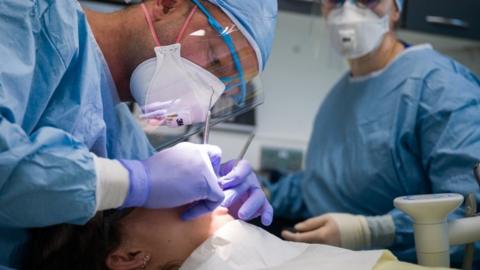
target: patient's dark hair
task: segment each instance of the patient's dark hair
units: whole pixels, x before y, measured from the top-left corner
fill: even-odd
[[[131,209],[118,211],[107,211],[97,213],[86,225],[80,225],[62,224],[44,228],[40,228],[31,230],[31,238],[26,250],[26,256],[24,260],[23,270],[63,270],[67,269],[72,270],[109,270],[105,263],[108,255],[120,246],[122,239],[121,229],[122,225],[121,220],[131,212]],[[171,263],[160,269],[167,270],[180,269],[181,263]]]

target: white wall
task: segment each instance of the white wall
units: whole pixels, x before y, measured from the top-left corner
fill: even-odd
[[[329,45],[323,19],[280,11],[276,38],[272,54],[263,78],[266,95],[264,104],[258,108],[257,135],[246,156],[257,169],[260,165],[260,147],[268,146],[306,150],[315,114],[321,102],[332,85],[346,70],[346,64],[332,52]],[[400,31],[399,37],[413,44],[430,42],[436,49],[457,59],[474,70],[478,74],[480,74],[480,43],[472,41],[455,39],[405,31]],[[238,134],[222,131],[212,131],[210,142],[223,148],[225,158],[236,158],[248,136],[244,134]]]

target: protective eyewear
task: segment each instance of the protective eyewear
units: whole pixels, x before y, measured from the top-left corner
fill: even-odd
[[[218,77],[225,85],[224,95],[231,96],[239,106],[245,102],[247,93],[247,85],[250,80],[258,74],[258,66],[257,61],[252,49],[248,43],[232,43],[223,41],[227,32],[231,37],[227,40],[238,40],[244,36],[234,24],[224,27],[224,34],[218,34],[218,32],[211,28],[198,29],[182,38],[181,43],[189,45],[194,43],[197,50],[191,50],[182,52],[183,56],[194,61],[201,54],[197,51],[206,51],[204,58],[207,59],[196,63],[203,66],[210,72]]]
[[[213,29],[223,41],[227,47],[233,61],[235,69],[238,73],[238,77],[239,81],[240,91],[239,95],[235,95],[234,99],[237,104],[241,105],[245,102],[247,91],[247,83],[245,79],[244,69],[243,68],[232,37],[231,34],[232,30],[228,28],[222,26],[210,13],[205,6],[204,6],[197,0],[191,0],[198,8],[207,18],[208,22]],[[226,86],[226,90],[229,90],[233,88],[227,84]],[[223,78],[223,81],[227,83],[232,82],[227,79]]]
[[[357,6],[361,8],[368,8],[372,9],[376,7],[378,4],[382,2],[382,0],[322,0],[322,4],[326,7],[330,9],[340,8],[341,7],[348,1],[350,1]]]

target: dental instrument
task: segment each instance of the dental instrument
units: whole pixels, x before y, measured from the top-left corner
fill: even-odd
[[[211,111],[212,104],[214,93],[213,88],[212,90],[212,94],[210,97],[210,99],[206,116],[205,121],[205,125],[203,137],[203,144],[208,144],[209,140],[210,127]]]
[[[244,159],[245,156],[247,151],[248,151],[249,147],[255,136],[255,132],[252,132],[249,136],[237,159],[235,166],[237,166],[238,162],[243,159]]]
[[[474,168],[474,174],[478,183],[480,184],[480,161],[479,164],[478,162]]]

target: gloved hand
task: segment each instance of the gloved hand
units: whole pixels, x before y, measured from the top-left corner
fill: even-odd
[[[225,194],[225,198],[222,204],[222,206],[230,209],[231,214],[243,220],[249,220],[261,216],[261,221],[263,225],[267,226],[271,224],[273,217],[273,209],[268,201],[254,172],[249,162],[241,159],[235,167],[236,160],[231,160],[220,166],[219,176],[221,176],[220,180],[220,184],[223,189]]]
[[[165,121],[167,116],[168,108],[170,108],[172,104],[174,104],[178,101],[169,101],[167,102],[157,102],[150,104],[145,105],[145,106],[141,108],[144,113],[140,115],[140,118],[146,120],[148,124],[156,126],[161,126]]]
[[[356,215],[332,213],[334,214],[327,214],[305,220],[307,221],[296,224],[294,228],[298,232],[291,232],[286,230],[282,231],[282,237],[287,240],[291,241],[300,242],[315,243],[331,245],[356,250],[364,249],[370,247],[371,235],[365,216]]]
[[[191,219],[210,212],[220,205],[224,198],[224,194],[219,185],[214,168],[220,168],[221,150],[217,146],[186,143],[181,143],[173,147],[157,153],[145,161],[125,160],[119,160],[129,172],[130,185],[127,197],[121,207],[171,208],[183,205],[193,204],[181,217],[185,219]]]

